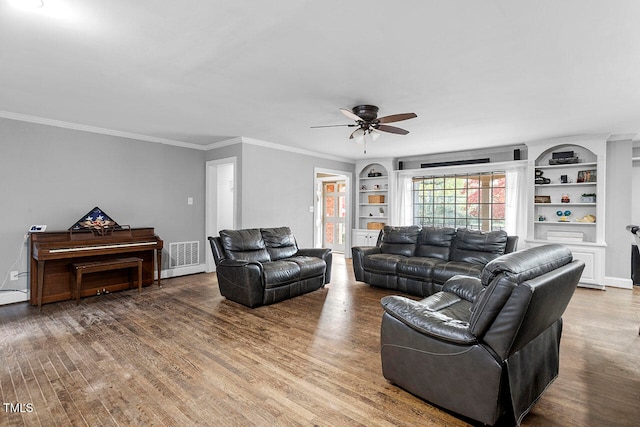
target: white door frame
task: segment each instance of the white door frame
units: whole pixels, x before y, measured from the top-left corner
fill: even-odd
[[[346,213],[345,222],[346,232],[344,253],[346,257],[350,257],[350,250],[348,250],[351,246],[352,210],[351,206],[352,180],[353,173],[349,172],[322,168],[314,167],[314,186],[313,190],[314,198],[314,202],[313,245],[317,248],[321,247],[323,242],[322,235],[322,207],[321,203],[322,197],[322,185],[323,181],[334,180],[344,180],[346,185],[345,193]],[[327,177],[320,177],[321,174],[332,175]]]
[[[219,229],[217,222],[217,215],[218,211],[217,200],[217,175],[218,167],[231,164],[233,167],[233,189],[232,187],[233,199],[232,207],[233,228],[236,229],[237,201],[237,157],[226,158],[206,161],[206,180],[205,189],[206,199],[205,218],[206,272],[211,272],[215,271],[215,264],[207,236],[217,236]]]

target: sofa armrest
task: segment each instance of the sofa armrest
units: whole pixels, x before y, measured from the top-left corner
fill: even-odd
[[[226,259],[221,261],[216,268],[216,273],[221,294],[231,300],[242,304],[252,308],[263,304],[264,295],[263,272],[262,264],[258,262],[252,262],[240,260],[232,260]]]
[[[507,239],[505,250],[505,254],[508,253],[515,252],[517,248],[517,245],[519,240],[519,236],[508,236]]]
[[[332,250],[327,248],[306,248],[302,249],[298,249],[297,255],[304,256],[316,257],[321,259],[325,261],[326,265],[325,278],[324,283],[326,284],[330,283],[331,278],[332,264]]]
[[[480,278],[461,275],[456,275],[447,280],[444,284],[442,291],[452,293],[465,300],[473,303],[484,288]]]
[[[389,296],[382,298],[381,303],[386,313],[411,328],[422,334],[427,335],[445,341],[458,344],[464,344],[468,345],[477,343],[477,338],[470,333],[468,323],[448,316],[438,311],[432,310],[429,306],[429,299],[436,296],[441,293],[437,293],[429,297],[422,301],[416,301],[400,296]]]
[[[358,281],[364,281],[364,275],[363,260],[366,255],[381,253],[380,247],[376,246],[353,246],[352,249],[352,261],[354,272],[355,279]]]

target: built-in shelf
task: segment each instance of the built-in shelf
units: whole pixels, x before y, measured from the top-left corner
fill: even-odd
[[[604,209],[606,172],[603,160],[606,153],[606,138],[599,136],[576,136],[528,143],[528,154],[533,161],[531,173],[531,203],[529,213],[530,219],[526,242],[527,246],[536,246],[559,242],[571,250],[573,258],[583,261],[585,265],[580,281],[581,286],[586,286],[604,290],[605,247],[604,230]],[[548,165],[555,155],[564,152],[571,152],[582,162]],[[559,221],[555,211],[571,211],[570,221]],[[594,202],[582,202],[582,194],[591,194],[596,195]],[[536,184],[535,179],[541,176],[549,180],[549,184]],[[596,222],[581,222],[576,220],[593,216]],[[552,203],[538,203],[543,197]],[[589,182],[577,182],[584,179]],[[569,203],[561,202],[568,199]],[[590,180],[595,178],[597,183]],[[546,220],[539,221],[540,217]]]
[[[370,162],[360,162],[357,164],[358,178],[357,186],[358,190],[357,211],[357,221],[356,230],[367,230],[361,234],[355,234],[354,239],[365,239],[365,235],[372,239],[374,235],[377,237],[377,233],[370,232],[369,228],[374,227],[378,228],[389,223],[391,214],[390,207],[394,205],[390,199],[390,174],[392,171],[392,165],[390,159]],[[377,176],[368,176],[373,174]]]
[[[534,223],[539,224],[551,225],[582,226],[595,226],[596,224],[595,222],[591,223],[587,222],[571,221],[534,221]]]
[[[598,182],[593,182],[577,183],[573,182],[575,183],[559,183],[539,184],[535,184],[536,189],[537,188],[544,187],[570,187],[591,186],[596,186]]]
[[[582,163],[572,163],[556,165],[536,165],[535,168],[538,169],[543,169],[547,170],[573,168],[583,168],[590,167],[594,168],[597,167],[597,162],[586,162]]]
[[[591,206],[592,207],[596,206],[596,203],[582,203],[578,202],[574,203],[574,202],[565,203],[559,202],[561,203],[535,203],[535,207],[541,206],[539,207],[548,206],[571,206],[578,207],[582,206],[587,207]]]

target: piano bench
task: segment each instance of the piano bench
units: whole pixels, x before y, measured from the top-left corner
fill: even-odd
[[[142,285],[142,259],[135,257],[128,257],[126,258],[118,258],[105,260],[91,261],[71,264],[71,268],[75,278],[75,287],[74,291],[77,305],[80,301],[80,293],[83,274],[130,268],[137,268],[137,273],[138,293],[141,293]],[[130,274],[130,281],[132,281],[132,277]]]

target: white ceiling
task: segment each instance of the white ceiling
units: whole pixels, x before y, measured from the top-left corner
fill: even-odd
[[[350,123],[337,109],[365,103],[380,106],[380,116],[414,111],[419,118],[395,124],[410,131],[409,136],[386,134],[367,147],[367,157],[405,156],[521,143],[529,140],[589,133],[634,134],[640,130],[640,0],[484,0],[404,0],[400,1],[332,0],[179,0],[44,0],[45,6],[32,12],[13,8],[7,0],[0,0],[0,109],[5,117],[22,115],[181,142],[191,146],[203,146],[240,136],[353,159],[364,157],[362,147],[347,140],[352,129],[346,127],[314,129],[310,126]]]

